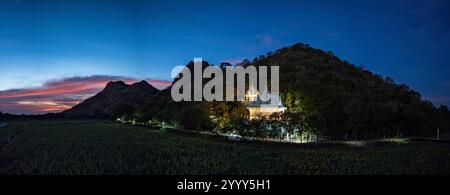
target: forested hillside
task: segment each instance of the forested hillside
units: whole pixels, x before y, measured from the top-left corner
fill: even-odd
[[[362,67],[356,66],[338,58],[331,52],[326,52],[308,46],[304,44],[297,44],[291,47],[280,49],[274,53],[270,53],[266,56],[260,56],[251,63],[257,66],[270,65],[280,65],[280,86],[283,96],[284,103],[288,107],[288,111],[303,116],[309,125],[319,129],[327,134],[338,136],[346,135],[360,138],[389,135],[415,135],[435,133],[437,129],[449,130],[450,115],[447,107],[443,106],[436,108],[431,102],[422,100],[420,94],[404,84],[396,84],[392,78],[374,74]]]
[[[262,66],[280,66],[280,88],[283,102],[289,109],[283,117],[292,131],[311,131],[338,139],[365,139],[392,136],[435,135],[437,129],[444,131],[449,130],[450,115],[447,106],[436,107],[430,102],[422,99],[420,94],[404,84],[396,84],[392,78],[374,74],[362,67],[356,66],[340,59],[332,53],[313,48],[304,44],[297,44],[260,57],[252,61],[246,60],[239,65],[244,67],[249,65]],[[194,103],[190,102],[178,103],[170,101],[170,88],[157,97],[149,99],[135,112],[144,120],[157,118],[166,121],[178,122],[186,128],[204,130],[208,128],[226,128],[228,123],[235,123],[246,115],[244,106],[237,102]],[[231,125],[231,128],[245,128],[241,125]],[[264,128],[264,126],[259,126],[252,129]],[[253,135],[261,134],[254,131]],[[210,66],[207,62],[203,66]],[[222,63],[221,67],[227,66]],[[192,61],[188,66],[192,66]]]

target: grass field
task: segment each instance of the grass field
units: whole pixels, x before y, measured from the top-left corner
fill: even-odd
[[[376,143],[360,146],[356,146],[332,144],[306,144],[301,145],[268,143],[233,142],[222,138],[209,136],[149,129],[102,121],[72,120],[74,121],[45,121],[11,122],[5,127],[0,128],[0,174],[74,175],[95,174],[119,174],[123,175],[158,174],[283,174],[329,175],[336,174],[450,174],[450,144],[446,143],[400,141],[396,142]]]

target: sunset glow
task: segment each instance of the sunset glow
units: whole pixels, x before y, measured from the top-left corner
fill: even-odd
[[[110,76],[92,76],[88,77],[75,77],[59,80],[55,80],[45,83],[42,87],[25,89],[19,89],[0,91],[0,106],[4,112],[14,113],[18,114],[27,113],[37,114],[53,112],[59,112],[70,108],[101,91],[105,87],[108,82],[121,80],[128,84],[131,84],[140,80],[124,77]],[[159,89],[165,88],[171,85],[171,82],[167,81],[150,79],[146,79],[150,84]]]

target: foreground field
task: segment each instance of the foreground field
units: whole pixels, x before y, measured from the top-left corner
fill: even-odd
[[[46,175],[50,174],[65,175],[96,174],[236,174],[304,174],[309,175],[328,174],[450,174],[450,145],[446,143],[418,142],[400,142],[378,143],[363,146],[337,145],[302,145],[232,142],[216,137],[170,132],[130,126],[102,121],[78,121],[43,121],[13,122],[0,129],[0,174],[31,174]]]

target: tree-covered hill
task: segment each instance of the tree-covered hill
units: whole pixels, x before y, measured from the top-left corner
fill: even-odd
[[[331,52],[326,52],[316,49],[304,44],[297,44],[290,47],[281,49],[267,55],[256,58],[251,64],[258,66],[276,65],[280,67],[280,88],[284,102],[290,112],[304,116],[308,124],[319,129],[327,134],[338,136],[355,136],[359,138],[389,135],[409,135],[432,134],[438,129],[449,129],[450,114],[446,106],[435,108],[431,102],[422,100],[420,94],[403,84],[396,84],[392,78],[374,74],[362,67],[356,66],[340,59]]]
[[[332,53],[313,48],[304,44],[297,44],[290,47],[283,48],[267,55],[256,58],[252,61],[246,60],[239,65],[244,67],[249,65],[262,66],[280,66],[280,87],[283,103],[289,108],[285,116],[290,123],[301,123],[301,125],[294,125],[294,128],[304,128],[304,131],[313,129],[320,134],[336,139],[363,139],[378,138],[390,136],[412,136],[435,135],[437,129],[449,131],[450,115],[447,107],[443,106],[437,108],[430,102],[422,99],[419,93],[402,84],[396,84],[392,78],[374,74],[362,67],[356,66],[340,59]],[[235,102],[214,102],[210,103],[200,102],[187,102],[175,103],[170,98],[170,88],[155,97],[151,97],[134,112],[143,120],[156,119],[181,123],[183,127],[193,129],[204,129],[210,127],[212,123],[221,129],[246,114],[242,104]],[[204,61],[204,67],[211,65]],[[192,62],[186,66],[192,68]],[[221,64],[222,68],[227,65]]]

